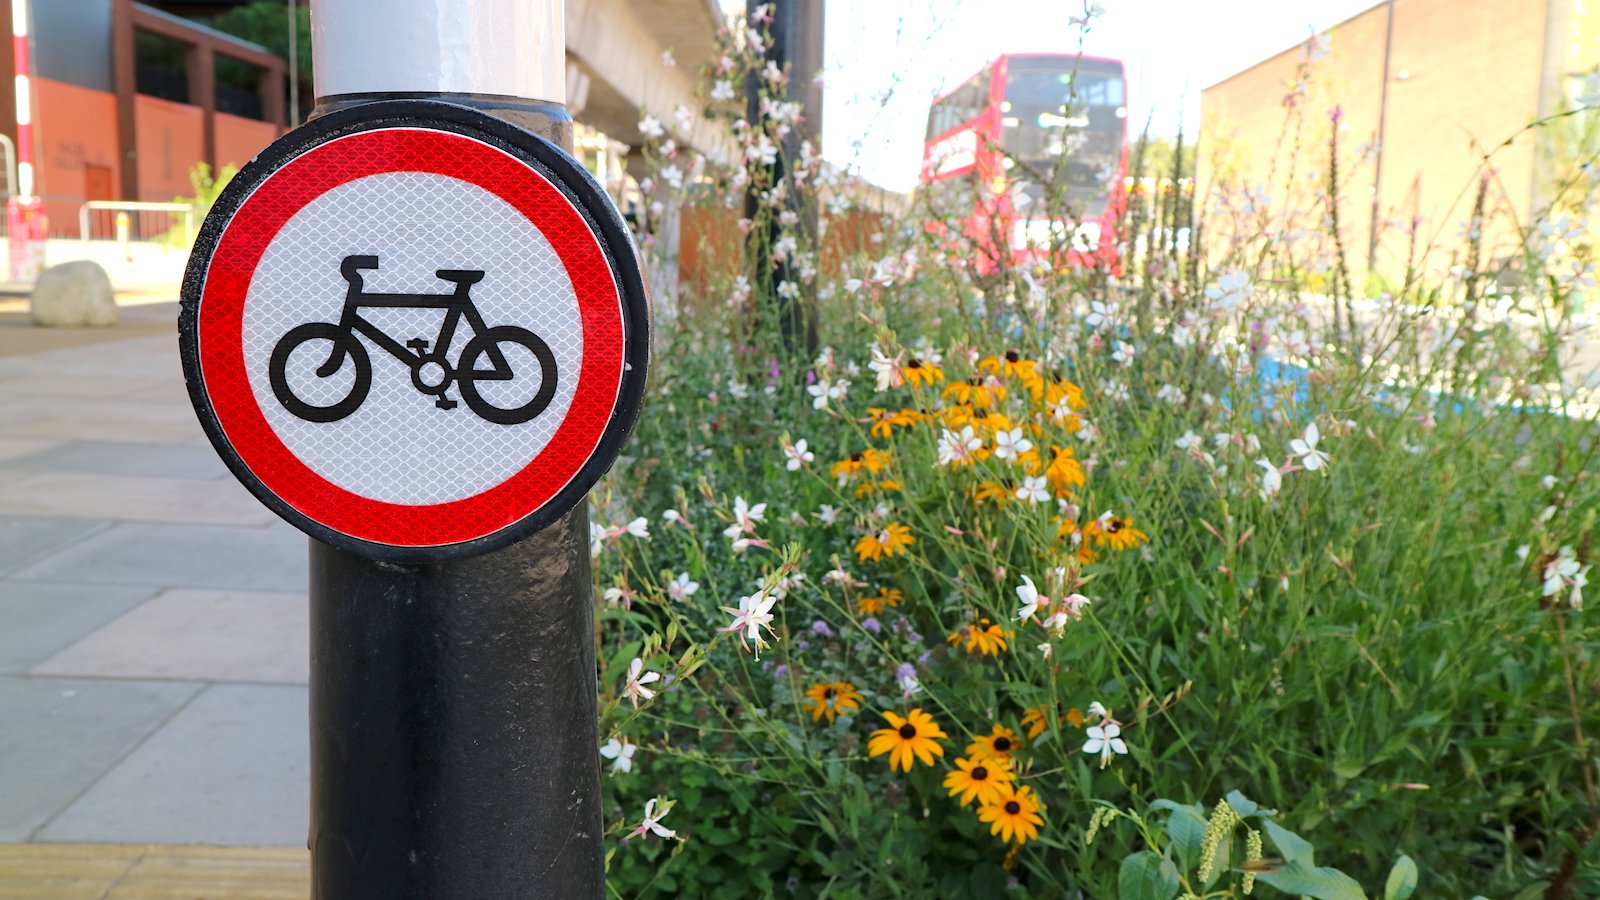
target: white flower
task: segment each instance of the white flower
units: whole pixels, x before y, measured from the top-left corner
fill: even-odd
[[[665,132],[661,122],[651,115],[646,115],[639,123],[639,129],[641,133],[648,137],[655,138],[661,137]]]
[[[688,573],[684,572],[677,575],[675,579],[668,584],[667,589],[668,594],[673,600],[681,602],[686,601],[698,590],[699,586],[698,582],[692,581]]]
[[[871,347],[871,360],[868,367],[876,374],[876,390],[881,392],[904,385],[904,376],[900,366],[900,356],[890,357],[885,355],[877,343],[873,343]]]
[[[663,522],[669,525],[673,524],[688,525],[688,523],[684,516],[676,509],[670,508],[661,513]]]
[[[1306,428],[1302,438],[1291,439],[1290,446],[1290,452],[1301,459],[1303,466],[1309,471],[1316,471],[1324,469],[1329,462],[1329,455],[1317,448],[1320,435],[1316,422],[1312,422]]]
[[[636,657],[631,661],[624,694],[637,709],[640,699],[649,700],[654,697],[655,691],[643,686],[661,680],[661,674],[653,671],[643,671],[644,664],[641,658]]]
[[[1187,451],[1193,448],[1203,445],[1203,438],[1191,430],[1187,431],[1175,441],[1175,445],[1178,449]]]
[[[1033,443],[1024,436],[1023,430],[1019,427],[1006,431],[997,431],[995,437],[996,442],[995,457],[1001,459],[1010,459],[1015,460],[1033,448]]]
[[[828,504],[820,504],[818,512],[814,515],[819,521],[826,525],[834,524],[837,520],[839,515],[839,510]]]
[[[1585,567],[1572,575],[1571,579],[1572,589],[1569,599],[1569,605],[1574,609],[1581,610],[1583,606],[1582,590],[1587,584],[1590,567]]]
[[[1557,556],[1545,565],[1544,572],[1543,596],[1550,597],[1559,592],[1579,574],[1580,566],[1574,555],[1573,547],[1564,546],[1559,549]]]
[[[1099,331],[1112,322],[1113,314],[1109,307],[1101,301],[1092,301],[1090,314],[1085,317],[1085,324],[1095,331]]]
[[[1021,487],[1017,488],[1016,495],[1019,499],[1024,499],[1036,504],[1048,502],[1051,497],[1048,487],[1047,477],[1041,476],[1025,476]]]
[[[737,633],[742,646],[748,649],[754,643],[754,651],[759,658],[759,650],[767,644],[760,637],[760,629],[764,627],[771,631],[769,623],[776,617],[770,612],[778,599],[768,593],[759,593],[755,595],[740,597],[738,608],[722,607],[722,610],[734,616],[732,623],[719,631]]]
[[[830,382],[825,379],[819,379],[818,382],[807,387],[807,391],[813,398],[813,409],[823,409],[828,405],[829,401],[843,398],[848,393],[848,382],[842,379],[837,382]]]
[[[1264,470],[1261,477],[1262,483],[1260,494],[1264,500],[1269,499],[1277,494],[1281,488],[1282,484],[1281,472],[1270,460],[1263,458],[1256,461],[1256,465]]]
[[[1205,296],[1212,300],[1216,307],[1224,311],[1230,311],[1251,294],[1251,287],[1247,274],[1242,271],[1233,271],[1220,277],[1215,285],[1205,288]]]
[[[733,510],[734,522],[724,529],[723,535],[731,539],[737,539],[742,533],[755,533],[755,525],[763,520],[767,506],[765,502],[756,504],[752,506],[741,496],[736,496]]]
[[[1049,598],[1039,594],[1035,585],[1029,576],[1021,575],[1023,583],[1015,588],[1017,596],[1022,602],[1022,606],[1018,609],[1016,618],[1020,621],[1026,621],[1034,616],[1040,607],[1049,605]]]
[[[1103,720],[1107,720],[1111,718],[1109,710],[1099,701],[1092,701],[1088,710],[1090,716],[1101,718]]]
[[[1108,721],[1102,724],[1088,727],[1085,732],[1088,738],[1083,747],[1085,753],[1100,754],[1102,768],[1108,766],[1116,755],[1126,755],[1128,751],[1126,745],[1120,738],[1120,727],[1116,722]]]
[[[1037,645],[1036,648],[1040,653],[1043,659],[1047,660],[1051,658],[1053,651],[1052,643],[1044,642]]]
[[[1179,405],[1185,402],[1186,396],[1182,390],[1168,383],[1164,383],[1156,394],[1157,399],[1170,404]]]
[[[844,283],[844,288],[847,293],[853,295],[858,292],[864,283],[861,279],[855,278],[849,278]]]
[[[814,453],[808,450],[806,439],[801,439],[792,444],[785,443],[782,448],[784,454],[787,458],[785,467],[789,471],[797,471],[805,464],[814,461]]]
[[[643,822],[622,839],[625,841],[634,837],[641,836],[649,832],[659,837],[668,839],[676,837],[676,832],[659,824],[661,820],[670,812],[674,804],[671,800],[662,802],[658,811],[657,806],[661,798],[657,797],[648,800],[645,807]]]
[[[1093,601],[1087,596],[1073,592],[1063,599],[1062,606],[1064,613],[1074,619],[1081,619],[1085,610]]]
[[[661,54],[661,60],[663,65],[670,68],[672,67],[676,67],[676,61],[671,50],[669,49],[663,51]]]
[[[959,434],[946,429],[943,430],[938,445],[938,465],[949,466],[954,464],[971,462],[975,452],[982,447],[982,440],[976,436],[974,429],[971,425],[963,427]]]
[[[631,742],[613,737],[598,750],[604,758],[614,760],[611,771],[615,773],[627,773],[631,770],[637,746]]]
[[[607,531],[604,527],[597,523],[590,523],[590,548],[592,557],[598,557],[602,552],[608,536]]]
[[[631,521],[626,525],[624,530],[629,534],[642,539],[647,539],[650,537],[648,528],[649,524],[648,519],[644,517],[638,517]]]
[[[1117,340],[1114,345],[1114,349],[1111,355],[1114,362],[1125,366],[1131,364],[1135,356],[1135,348],[1131,345],[1121,340]]]
[[[734,95],[733,87],[730,81],[725,79],[716,81],[710,94],[711,99],[717,101],[722,101],[732,99]]]

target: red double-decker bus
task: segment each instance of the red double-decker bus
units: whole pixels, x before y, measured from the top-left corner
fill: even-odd
[[[1000,57],[933,104],[929,117],[920,179],[934,207],[951,227],[958,227],[979,249],[979,271],[992,272],[1004,264],[1101,265],[1117,269],[1116,233],[1126,206],[1126,98],[1124,68],[1119,60],[1060,54],[1009,54]]]

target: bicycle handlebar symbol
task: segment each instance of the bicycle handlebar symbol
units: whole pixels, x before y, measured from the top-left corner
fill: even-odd
[[[462,399],[475,414],[492,423],[510,425],[525,423],[542,413],[552,401],[556,386],[556,363],[547,342],[531,331],[514,325],[487,326],[469,295],[470,287],[485,278],[485,271],[440,269],[435,276],[456,286],[451,294],[397,294],[365,292],[362,271],[379,268],[377,255],[350,255],[343,259],[339,270],[349,285],[339,323],[311,322],[291,328],[274,347],[268,368],[273,393],[288,412],[309,422],[328,423],[347,417],[363,404],[371,387],[371,362],[359,332],[410,368],[412,383],[420,393],[435,395],[437,408],[451,410],[459,404],[446,395],[451,386],[459,384]],[[313,371],[319,380],[334,377],[350,361],[355,370],[349,393],[329,405],[317,405],[301,398],[288,383],[288,361],[297,349],[314,341],[331,343],[326,361]],[[540,365],[538,389],[529,402],[509,409],[489,403],[479,391],[479,381],[512,381],[517,378],[502,351],[501,344],[518,345],[532,353]],[[446,314],[430,351],[427,339],[413,338],[403,346],[361,315],[361,308],[444,309]],[[465,317],[474,334],[462,350],[455,366],[446,358],[461,318]],[[477,368],[481,356],[487,359],[490,368]]]

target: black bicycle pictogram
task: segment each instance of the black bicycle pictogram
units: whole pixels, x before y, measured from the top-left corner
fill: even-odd
[[[371,387],[371,360],[358,332],[409,367],[413,384],[421,393],[435,395],[437,408],[451,410],[459,404],[446,395],[458,383],[462,398],[473,412],[490,422],[509,426],[527,422],[546,410],[557,388],[555,358],[545,341],[530,330],[512,325],[487,326],[469,295],[470,287],[485,278],[485,271],[438,269],[435,276],[456,286],[452,294],[392,294],[364,292],[362,271],[380,267],[377,255],[350,255],[341,262],[340,271],[349,285],[339,323],[311,322],[291,328],[275,346],[269,365],[270,384],[277,399],[293,415],[312,422],[333,422],[352,414],[365,400]],[[296,350],[315,340],[332,344],[326,361],[314,370],[320,380],[338,375],[348,359],[355,368],[348,395],[325,407],[304,401],[290,386],[287,375],[288,362]],[[507,362],[500,344],[519,345],[533,354],[540,366],[538,389],[530,401],[520,406],[505,408],[492,404],[479,393],[479,381],[514,381],[518,376]],[[361,308],[443,309],[446,313],[431,350],[427,339],[411,338],[403,346],[364,317]],[[446,357],[460,321],[464,316],[474,333],[453,367]],[[490,368],[478,369],[479,358],[486,358]]]

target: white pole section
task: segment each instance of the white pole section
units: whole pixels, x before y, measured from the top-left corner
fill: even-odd
[[[565,103],[564,0],[313,0],[311,25],[313,33],[315,93],[318,99],[348,94],[437,93],[490,94]]]

